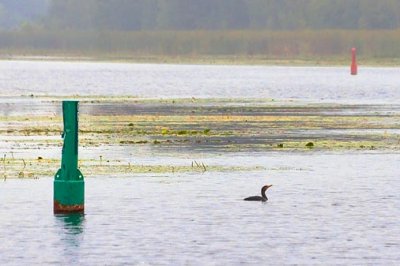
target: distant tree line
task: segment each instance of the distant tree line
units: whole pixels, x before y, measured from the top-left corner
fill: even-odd
[[[350,47],[355,46],[365,58],[400,58],[400,0],[23,0],[0,0],[0,56],[16,54],[55,54],[123,57],[204,56],[236,56],[265,58],[290,59],[339,57],[347,58]],[[19,27],[3,26],[13,18],[19,17],[18,21],[25,21]],[[37,4],[34,8],[31,3]]]
[[[374,59],[400,59],[400,30],[371,30],[365,31],[348,30],[286,31],[254,31],[246,30],[224,31],[133,31],[129,32],[115,31],[76,31],[72,30],[60,31],[28,31],[0,32],[0,54],[54,54],[67,55],[110,56],[115,58],[144,57],[182,56],[187,57],[216,56],[234,56],[255,57],[269,59],[292,59],[343,58],[348,59],[350,48],[357,47],[360,55],[365,58]]]
[[[48,28],[68,29],[133,31],[140,30],[209,30],[244,29],[282,30],[317,29],[394,29],[400,27],[400,0],[394,0],[133,0],[50,0],[48,12],[42,22]]]
[[[51,29],[106,30],[126,31],[149,30],[219,30],[252,29],[275,30],[328,29],[393,29],[400,28],[400,0],[394,0],[17,0],[0,0],[0,29],[15,29],[28,23]]]

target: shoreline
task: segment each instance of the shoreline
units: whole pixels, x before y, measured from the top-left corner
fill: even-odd
[[[170,56],[138,55],[93,55],[89,54],[85,55],[72,54],[58,54],[48,55],[35,53],[5,54],[0,52],[0,61],[33,61],[66,62],[94,62],[117,63],[148,64],[208,65],[226,65],[273,66],[326,67],[345,67],[351,64],[350,58],[336,57],[309,57],[277,58],[271,58],[266,56],[260,55],[253,56],[239,55],[223,56],[219,55],[213,56],[209,55],[191,56]],[[400,67],[400,58],[365,58],[359,57],[358,62],[359,66],[374,67]]]

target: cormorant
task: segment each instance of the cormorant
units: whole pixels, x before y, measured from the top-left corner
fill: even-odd
[[[261,190],[261,195],[263,196],[254,196],[248,197],[243,200],[247,201],[260,201],[264,202],[268,200],[268,199],[265,193],[268,188],[272,186],[273,185],[266,185],[264,186],[263,186]]]

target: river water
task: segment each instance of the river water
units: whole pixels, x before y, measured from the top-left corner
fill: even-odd
[[[359,76],[350,76],[349,67],[287,67],[259,66],[230,66],[218,65],[214,66],[196,65],[169,65],[89,62],[57,62],[35,61],[0,61],[0,95],[89,95],[128,95],[142,97],[164,98],[199,97],[246,98],[303,99],[315,101],[325,100],[339,102],[368,102],[377,103],[398,102],[400,98],[400,68],[384,68],[360,67]]]
[[[94,265],[138,264],[145,265],[166,265],[309,264],[356,264],[393,265],[400,261],[399,223],[400,211],[400,201],[398,172],[396,166],[400,158],[400,154],[361,153],[344,153],[324,153],[298,154],[284,153],[254,154],[226,156],[230,163],[237,160],[251,164],[260,163],[267,167],[268,171],[221,173],[151,175],[139,175],[122,178],[117,175],[108,178],[94,177],[86,179],[86,214],[82,216],[52,216],[52,179],[26,180],[9,180],[0,183],[2,207],[0,211],[0,265],[27,263],[31,264]],[[260,186],[268,182],[274,185],[268,192],[269,199],[268,203],[246,202],[241,198],[259,193]]]
[[[52,212],[52,177],[35,180],[8,179],[0,182],[0,265],[203,265],[350,264],[397,265],[400,261],[400,180],[397,166],[400,159],[399,152],[360,151],[332,152],[238,152],[220,153],[211,151],[192,153],[180,151],[170,153],[138,152],[132,162],[147,164],[189,165],[193,160],[225,166],[262,166],[264,170],[179,174],[175,173],[123,175],[86,178],[86,208],[84,216],[54,216]],[[4,95],[70,95],[74,94],[131,95],[146,97],[265,97],[281,99],[302,99],[313,102],[324,100],[334,102],[376,103],[390,104],[400,100],[399,68],[360,68],[360,76],[350,77],[348,68],[276,67],[252,66],[192,66],[103,63],[3,61],[0,64],[0,85],[3,104],[8,98]],[[244,197],[257,195],[263,184],[274,184],[267,194],[270,200],[266,203],[242,201]],[[4,115],[13,115],[18,106],[14,97],[14,105]],[[92,157],[95,150],[82,150],[82,157]],[[115,156],[125,156],[120,146]],[[34,112],[41,112],[40,105],[35,105]],[[57,157],[61,151],[48,150]]]

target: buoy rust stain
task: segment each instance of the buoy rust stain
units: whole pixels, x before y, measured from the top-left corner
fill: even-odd
[[[73,205],[64,205],[58,202],[59,201],[54,201],[54,213],[56,214],[60,214],[79,213],[83,213],[84,211],[84,206],[83,204]]]

